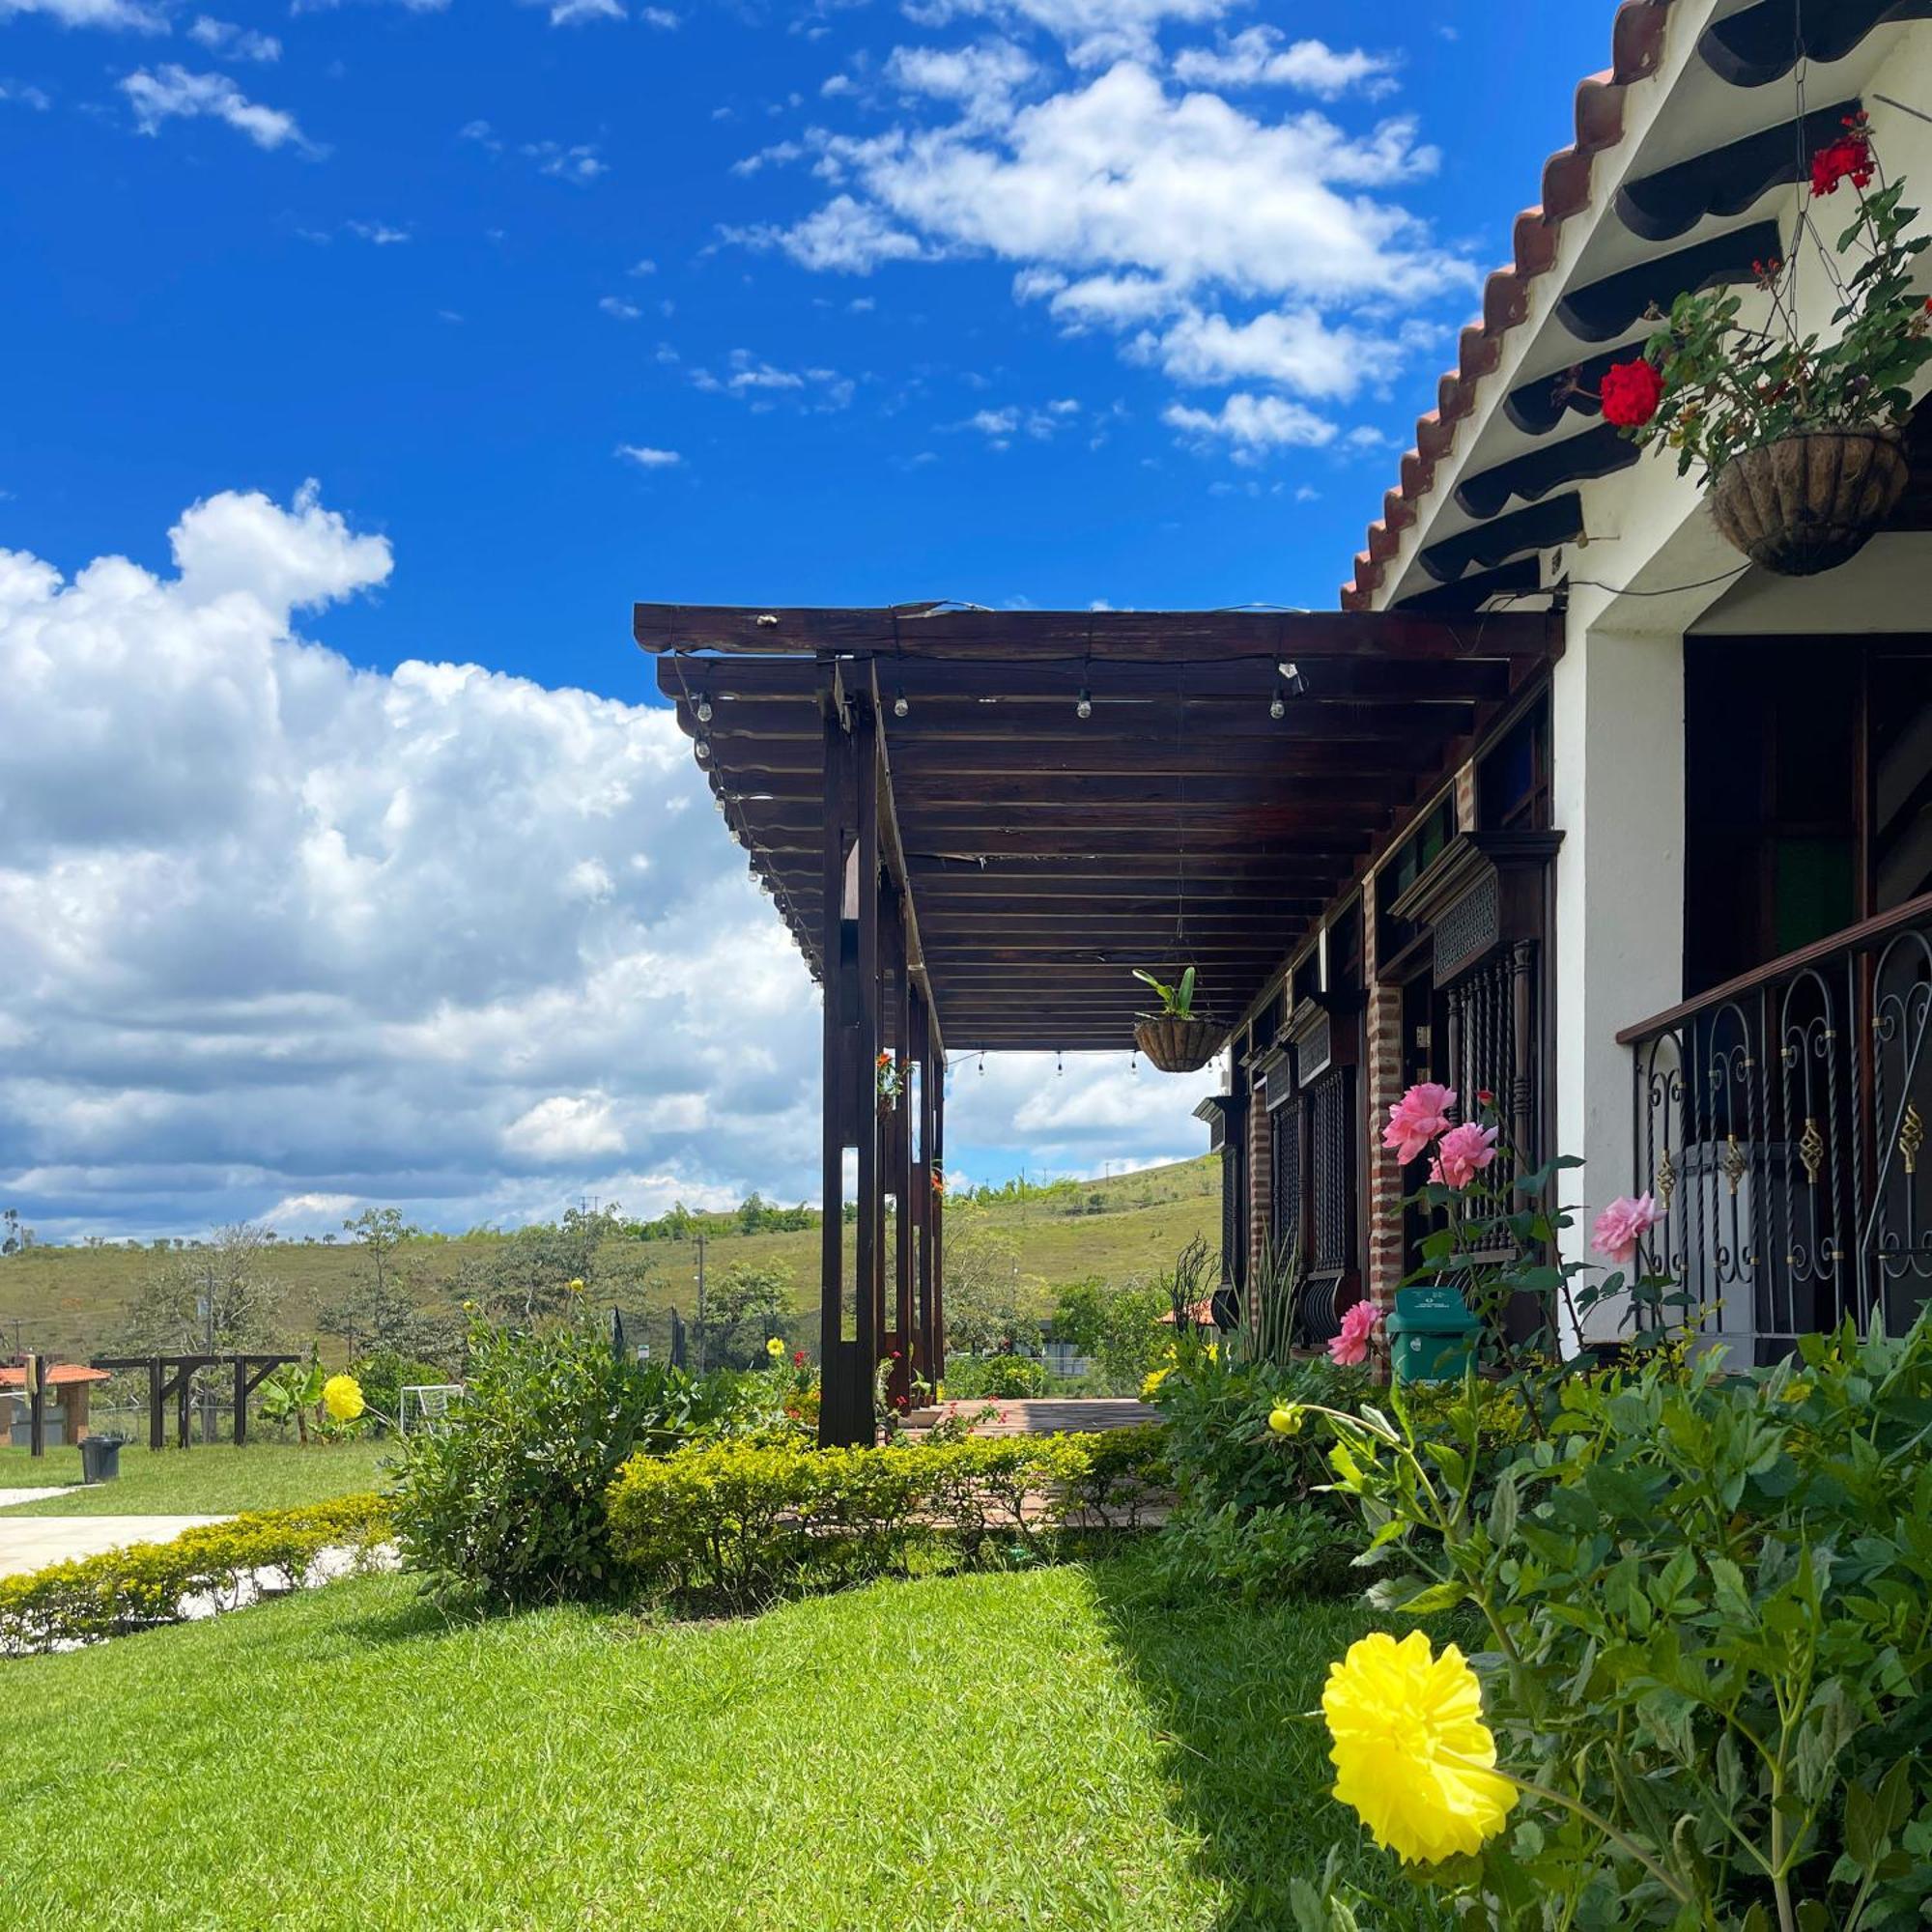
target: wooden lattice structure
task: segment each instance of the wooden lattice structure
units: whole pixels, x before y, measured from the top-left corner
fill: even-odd
[[[821,1435],[827,1442],[869,1439],[873,1372],[886,1361],[897,1395],[943,1367],[944,1074],[949,1051],[1124,1049],[1147,997],[1130,969],[1198,966],[1197,1010],[1231,1028],[1317,921],[1556,648],[1545,614],[1012,612],[926,604],[885,610],[771,610],[639,605],[635,623],[724,817],[825,991]],[[853,1236],[844,1236],[847,1158],[857,1167]]]
[[[247,1401],[277,1368],[301,1360],[301,1356],[279,1353],[187,1353],[94,1358],[93,1368],[110,1371],[146,1371],[149,1382],[150,1449],[159,1451],[166,1446],[166,1406],[172,1398],[177,1409],[177,1445],[184,1450],[189,1446],[193,1378],[200,1371],[228,1365],[233,1371],[233,1441],[238,1447],[246,1445]]]

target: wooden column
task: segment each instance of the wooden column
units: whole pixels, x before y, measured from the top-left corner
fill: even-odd
[[[900,1353],[890,1382],[893,1397],[910,1399],[916,1344],[914,1292],[917,1217],[913,1182],[913,1097],[909,1085],[913,1030],[913,997],[904,893],[895,884],[885,888],[893,986],[893,1048],[902,1083],[897,1102],[881,1120],[891,1138],[887,1183],[896,1202],[889,1322],[890,1346]]]
[[[29,1450],[31,1458],[43,1458],[45,1451],[44,1433],[45,1380],[48,1365],[45,1358],[35,1354],[26,1356],[29,1431]]]
[[[935,1171],[932,1143],[933,1095],[936,1076],[932,1064],[933,1032],[929,1005],[916,986],[911,999],[911,1053],[920,1070],[917,1114],[907,1124],[916,1135],[916,1158],[910,1162],[911,1219],[914,1233],[914,1293],[913,1346],[909,1351],[915,1373],[928,1384],[937,1382],[933,1347],[932,1311],[933,1269],[932,1232],[936,1209],[932,1179]]]
[[[946,1362],[944,1309],[944,1250],[945,1194],[943,1190],[933,1190],[928,1242],[930,1276],[930,1356],[935,1385],[944,1375]],[[945,1094],[946,1057],[942,1046],[934,1054],[930,1076],[932,1092],[930,1164],[950,1187],[951,1174],[945,1159]]]
[[[158,1452],[165,1447],[163,1374],[161,1358],[155,1355],[148,1362],[150,1423],[150,1449]]]
[[[250,1390],[246,1358],[237,1356],[234,1366],[234,1406],[233,1438],[236,1447],[245,1446],[247,1403]]]
[[[856,1099],[852,1122],[857,1139],[857,1210],[856,1252],[858,1365],[868,1408],[872,1379],[883,1351],[883,1182],[879,1107],[877,1101],[877,1059],[884,1034],[878,820],[879,778],[875,717],[866,701],[853,705],[853,753],[857,768],[857,929],[856,961],[858,1028]],[[869,1427],[862,1440],[873,1439]]]

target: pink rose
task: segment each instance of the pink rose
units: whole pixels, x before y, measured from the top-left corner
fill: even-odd
[[[1634,1257],[1639,1240],[1663,1217],[1650,1193],[1636,1197],[1620,1197],[1612,1201],[1595,1221],[1592,1236],[1592,1246],[1617,1266],[1628,1265]]]
[[[1461,1190],[1467,1187],[1477,1174],[1491,1165],[1494,1158],[1497,1129],[1469,1122],[1454,1128],[1444,1135],[1439,1145],[1439,1165],[1441,1180],[1453,1189]]]
[[[1370,1338],[1380,1321],[1380,1311],[1368,1301],[1357,1301],[1344,1314],[1339,1334],[1328,1343],[1328,1350],[1332,1360],[1340,1366],[1358,1366],[1368,1361]]]
[[[1382,1146],[1396,1151],[1400,1161],[1406,1165],[1419,1156],[1435,1137],[1449,1130],[1449,1110],[1456,1106],[1457,1092],[1437,1083],[1424,1082],[1412,1085],[1391,1108]]]

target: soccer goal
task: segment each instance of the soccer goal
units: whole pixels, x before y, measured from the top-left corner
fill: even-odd
[[[423,1429],[433,1430],[444,1419],[450,1400],[462,1392],[462,1384],[433,1384],[403,1385],[399,1393],[398,1431],[405,1435]]]

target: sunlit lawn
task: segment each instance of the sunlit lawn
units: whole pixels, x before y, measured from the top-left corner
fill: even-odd
[[[383,1487],[382,1463],[395,1445],[355,1440],[335,1446],[303,1448],[293,1444],[250,1443],[239,1449],[227,1442],[154,1451],[131,1442],[120,1452],[120,1479],[0,1510],[0,1516],[226,1514],[244,1510],[276,1509]],[[81,1472],[79,1448],[49,1448],[42,1459],[32,1459],[26,1450],[0,1446],[0,1490],[80,1484]]]
[[[1372,1620],[1358,1608],[1302,1605],[1258,1613],[1214,1601],[1178,1610],[1150,1601],[1133,1558],[1081,1566],[882,1584],[729,1623],[661,1625],[574,1608],[451,1624],[399,1576],[357,1579],[218,1620],[0,1666],[14,1745],[0,1760],[10,1921],[18,1926],[653,1927],[653,1932],[965,1927],[1177,1932],[1292,1927],[1285,1888],[1359,1832],[1331,1800],[1320,1728],[1306,1721],[1327,1662]],[[1376,1855],[1355,1851],[1358,1876],[1385,1889],[1394,1874]]]

